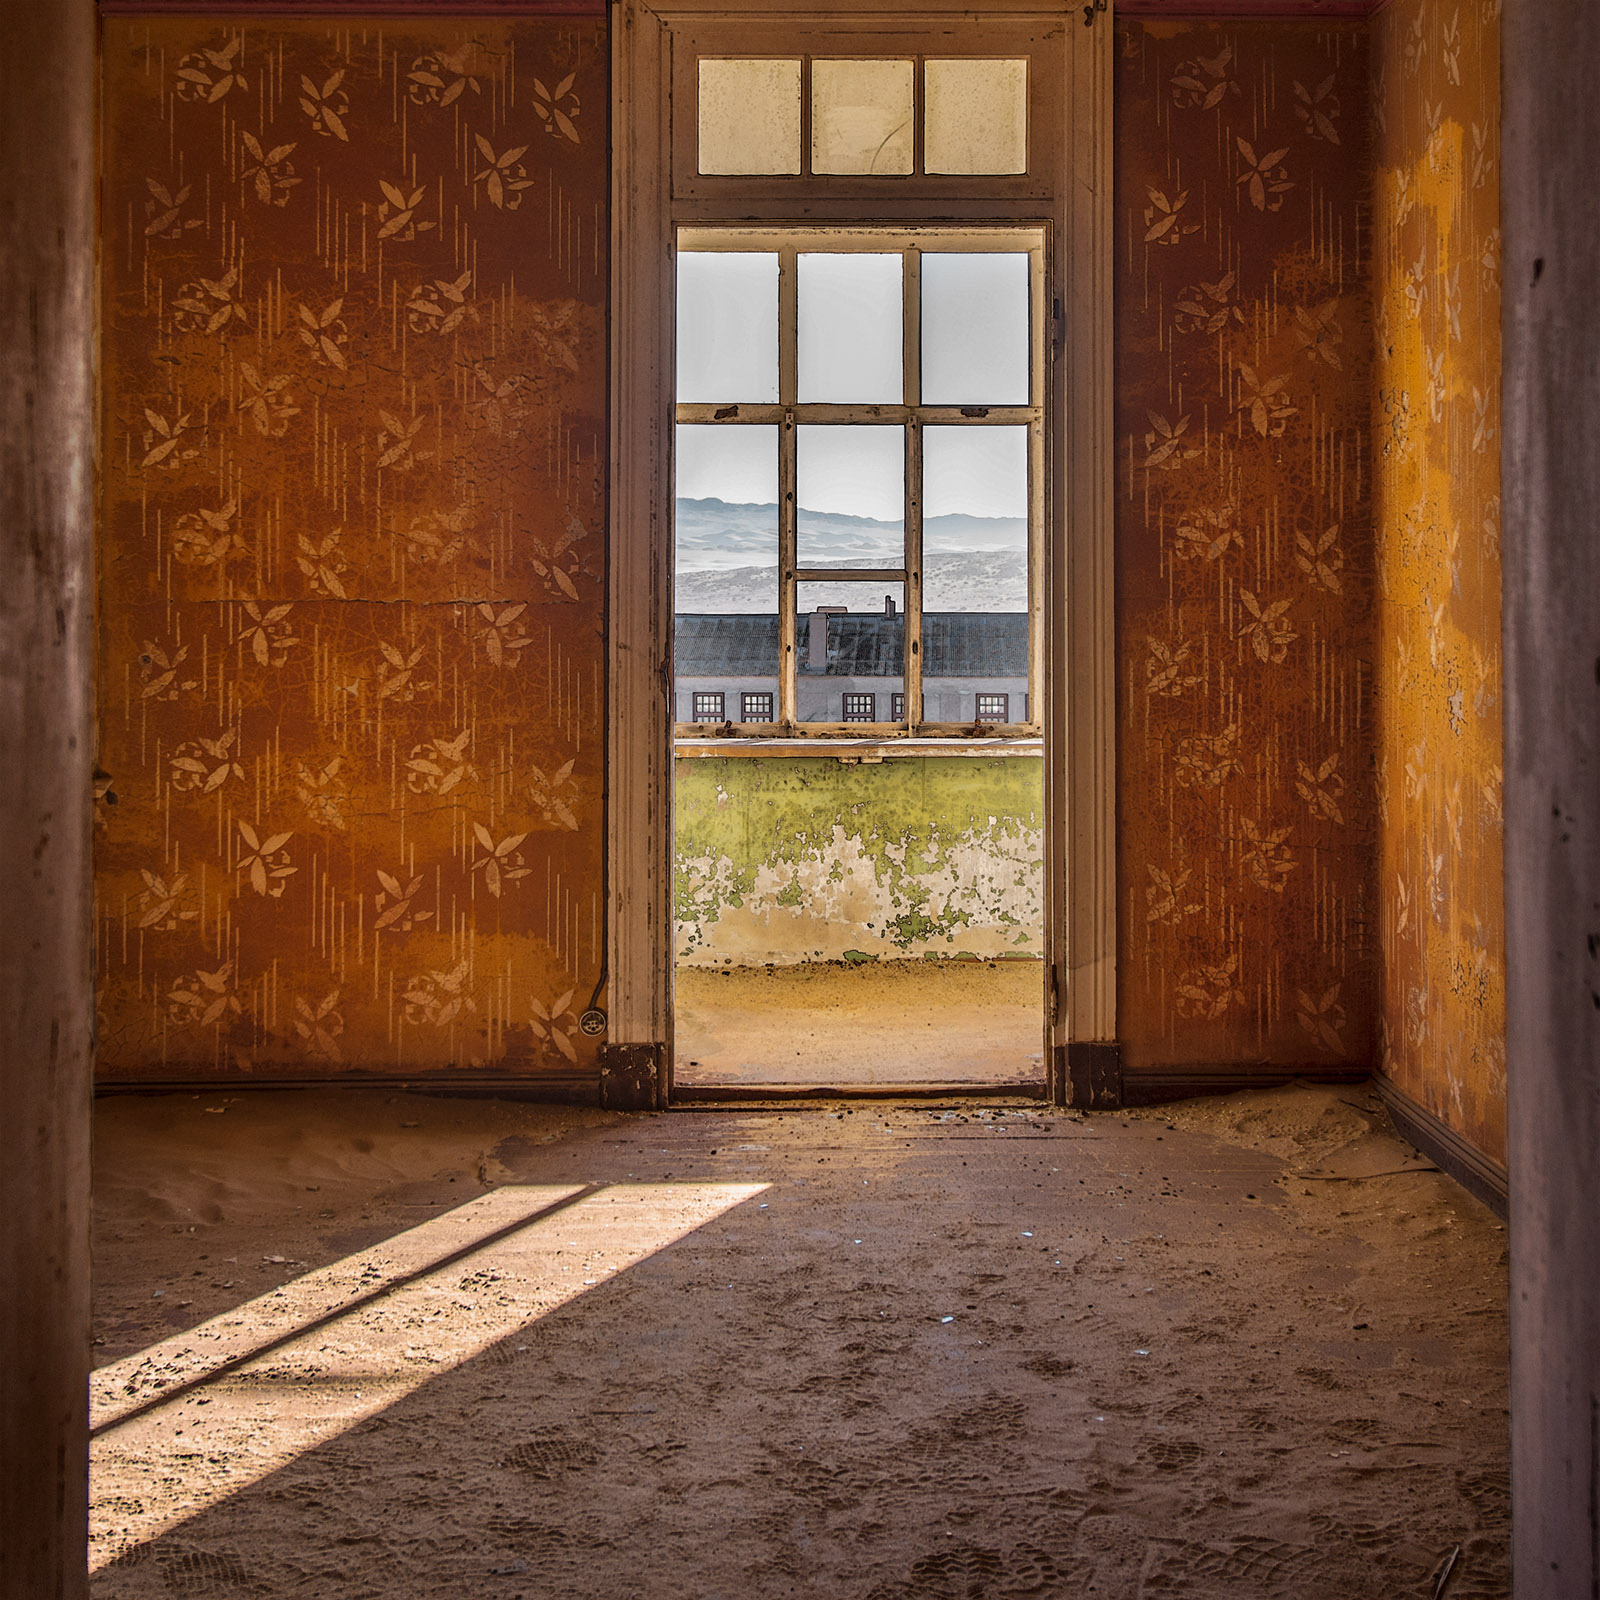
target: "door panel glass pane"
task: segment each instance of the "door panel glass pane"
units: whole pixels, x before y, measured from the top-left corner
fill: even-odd
[[[804,253],[798,256],[798,400],[810,402],[900,403],[903,396],[903,264],[901,255]]]
[[[797,59],[737,60],[701,59],[698,64],[698,172],[708,175],[791,175],[800,173],[801,61]]]
[[[677,398],[680,402],[725,403],[773,403],[778,399],[778,259],[777,253],[683,252],[677,256]]]
[[[800,566],[902,567],[904,560],[904,427],[897,425],[804,425],[797,428],[797,546]]]
[[[1028,485],[1028,430],[1021,426],[930,426],[923,431],[924,593],[923,603],[924,685],[932,718],[947,721],[1002,721],[998,715],[982,716],[975,697],[990,696],[990,711],[1003,702],[1006,721],[1026,720],[1029,636]]]
[[[925,253],[922,258],[922,401],[928,404],[951,405],[1027,404],[1029,400],[1029,256],[1019,253],[965,254]]]
[[[908,60],[820,60],[812,63],[812,172],[822,174],[910,174],[913,170],[914,64]]]
[[[925,63],[925,172],[936,174],[1019,174],[1027,171],[1027,59],[958,59],[930,60]]]
[[[893,697],[904,689],[904,585],[899,583],[834,582],[797,585],[797,715],[800,722],[891,721]]]
[[[750,613],[778,615],[778,430],[775,426],[683,425],[676,427],[675,610],[679,613]]]

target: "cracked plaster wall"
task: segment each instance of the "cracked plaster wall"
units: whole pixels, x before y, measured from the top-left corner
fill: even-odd
[[[876,764],[848,764],[831,758],[686,758],[676,762],[675,932],[678,961],[688,965],[761,965],[864,956],[897,959],[959,955],[1036,956],[1042,953],[1042,763],[1036,758],[892,758]]]

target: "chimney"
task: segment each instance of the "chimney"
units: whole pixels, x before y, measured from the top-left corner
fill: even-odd
[[[891,618],[897,615],[895,602],[892,595],[885,595],[885,606],[884,615]]]
[[[818,606],[810,616],[807,666],[810,671],[824,674],[827,669],[827,620],[830,616],[847,614],[849,608],[840,606]]]

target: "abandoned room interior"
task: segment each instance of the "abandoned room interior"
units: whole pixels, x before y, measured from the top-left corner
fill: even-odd
[[[1596,9],[1584,0],[941,0],[915,8],[730,0],[46,0],[1,12],[0,741],[14,798],[1,839],[0,1600],[170,1596],[1228,1600],[1592,1600],[1600,1591],[1600,583]]]

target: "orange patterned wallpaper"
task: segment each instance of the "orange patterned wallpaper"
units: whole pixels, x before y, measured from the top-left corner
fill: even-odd
[[[1395,1083],[1496,1161],[1505,1162],[1504,969],[1500,570],[1500,377],[1499,0],[1401,0],[1378,17],[1374,45],[1376,146],[1375,263],[1378,346],[1375,481],[1382,670],[1378,686],[1377,785],[1382,828],[1383,966],[1381,1064]]]
[[[1368,219],[1368,29],[1361,23],[1319,26],[1128,21],[1120,24],[1117,120],[1119,513],[1118,517],[1120,1024],[1127,1067],[1252,1063],[1366,1068],[1373,1058],[1378,954],[1373,910],[1376,815],[1371,781],[1373,636]]]
[[[431,1071],[593,1072],[593,1047],[575,1031],[601,961],[606,213],[606,35],[597,21],[240,22],[111,20],[105,26],[103,522],[100,553],[99,1062],[106,1078]]]

